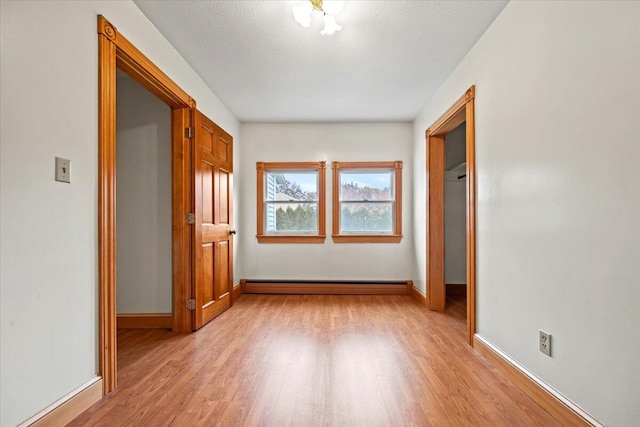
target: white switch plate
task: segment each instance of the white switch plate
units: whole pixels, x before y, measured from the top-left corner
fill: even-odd
[[[55,157],[55,180],[61,182],[70,183],[70,160],[58,157]]]

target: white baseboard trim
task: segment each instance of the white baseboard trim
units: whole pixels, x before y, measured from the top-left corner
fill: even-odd
[[[490,342],[478,334],[474,334],[474,340],[479,341],[498,355],[515,368],[522,374],[535,383],[555,398],[557,399],[589,423],[596,427],[607,427],[601,423],[590,415],[584,410],[551,386],[546,383],[523,366]]]
[[[17,427],[40,426],[60,426],[65,425],[102,398],[102,377],[96,376],[48,406],[22,423]]]

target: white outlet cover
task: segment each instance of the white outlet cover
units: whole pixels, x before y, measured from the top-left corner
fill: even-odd
[[[540,351],[550,357],[551,357],[551,341],[552,335],[542,330],[539,330],[539,347]]]
[[[55,180],[61,182],[70,183],[70,160],[58,157],[55,157]]]

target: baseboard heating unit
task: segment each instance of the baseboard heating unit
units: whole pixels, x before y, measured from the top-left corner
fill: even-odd
[[[327,295],[409,295],[412,285],[412,281],[407,280],[401,281],[358,281],[348,280],[344,281],[300,280],[296,281],[288,280],[271,280],[244,279],[239,282],[242,287],[242,292],[250,294],[304,294]]]

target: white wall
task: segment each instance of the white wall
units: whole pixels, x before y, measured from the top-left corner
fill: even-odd
[[[116,300],[118,313],[172,313],[172,231],[171,180],[171,108],[124,74],[117,81],[117,135],[116,154],[117,210],[116,221],[117,227]]]
[[[445,194],[444,206],[445,244],[445,284],[466,284],[466,179],[458,179],[458,176],[465,173],[458,171],[445,172],[444,192]]]
[[[242,124],[241,137],[243,142],[241,179],[244,185],[240,193],[242,210],[238,235],[242,248],[240,255],[244,260],[241,278],[253,279],[332,280],[372,280],[411,279],[412,232],[411,215],[412,173],[411,148],[412,130],[410,124]],[[332,224],[331,217],[331,161],[388,161],[403,160],[403,194],[407,195],[403,200],[403,238],[400,244],[333,244],[331,237]],[[258,244],[256,238],[256,161],[319,161],[327,161],[327,238],[324,244]]]
[[[97,46],[96,16],[101,13],[198,102],[198,108],[233,135],[238,148],[238,122],[183,59],[130,1],[79,1],[57,2],[41,1],[15,2],[1,1],[0,6],[0,48],[2,60],[0,66],[0,254],[0,339],[0,425],[14,425],[29,417],[93,377],[97,370]],[[71,159],[71,184],[54,182],[54,156]]]
[[[433,97],[414,122],[414,149],[415,281],[425,289],[424,132],[470,85],[476,84],[477,220],[477,297],[478,333],[601,421],[613,426],[634,426],[640,418],[640,381],[639,356],[640,294],[640,176],[636,173],[640,154],[640,2],[511,2]],[[545,356],[537,350],[539,328],[553,334],[553,359]]]

